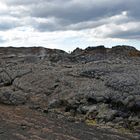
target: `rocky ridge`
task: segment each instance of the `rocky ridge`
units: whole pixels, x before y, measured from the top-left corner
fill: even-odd
[[[99,46],[95,47],[89,47],[83,50],[78,48],[71,53],[67,53],[61,50],[49,49],[41,47],[22,48],[6,47],[0,48],[0,102],[1,106],[11,106],[15,107],[25,106],[33,111],[37,111],[47,115],[54,114],[59,118],[66,118],[67,121],[74,122],[84,122],[90,125],[99,126],[99,128],[106,126],[116,130],[123,130],[128,131],[136,135],[133,139],[139,139],[140,127],[140,52],[133,47],[129,46],[117,46],[110,48],[106,48],[103,46]]]

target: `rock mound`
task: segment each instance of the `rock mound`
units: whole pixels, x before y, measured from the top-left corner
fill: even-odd
[[[53,50],[41,47],[21,48],[7,47],[9,48],[0,48],[0,66],[1,64],[0,73],[0,104],[15,105],[13,106],[23,105],[33,109],[41,111],[46,113],[51,112],[55,113],[59,116],[60,114],[67,117],[69,121],[77,121],[94,122],[94,124],[105,125],[117,128],[124,128],[139,133],[140,131],[140,59],[140,52],[133,47],[129,46],[116,46],[112,48],[106,48],[103,46],[98,46],[96,47],[89,47],[85,49],[76,49],[70,54],[60,50],[53,49]]]

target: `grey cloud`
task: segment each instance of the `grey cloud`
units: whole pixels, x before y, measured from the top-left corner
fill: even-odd
[[[120,15],[116,15],[112,17],[108,17],[96,20],[92,20],[86,21],[86,20],[82,22],[75,23],[71,23],[71,24],[65,21],[65,19],[53,18],[54,20],[50,22],[51,21],[42,22],[38,21],[38,18],[36,18],[36,20],[31,21],[32,26],[36,29],[43,32],[48,31],[62,30],[60,31],[69,30],[77,30],[90,29],[102,26],[103,25],[111,23],[118,24],[118,25],[131,21],[127,16],[125,17],[120,17],[119,19],[119,16],[122,16],[122,12]]]
[[[59,3],[54,3],[50,2],[46,3],[41,3],[38,5],[32,5],[32,7],[29,12],[31,16],[38,17],[46,18],[49,17],[54,17],[59,19],[63,19],[63,21],[67,23],[67,24],[83,22],[83,21],[96,20],[110,16],[114,15],[118,13],[122,13],[120,12],[123,11],[123,7],[119,5],[121,4],[119,3],[113,4],[113,3],[98,5],[98,6],[93,3],[89,3],[85,5],[78,3],[74,4],[71,2],[63,2],[63,4],[62,1]],[[119,10],[118,8],[119,6]]]
[[[111,23],[118,24],[126,23],[130,21],[139,21],[140,17],[139,10],[140,0],[106,0],[67,0],[69,1],[63,0],[0,0],[4,3],[8,5],[7,6],[11,8],[6,14],[18,18],[18,22],[22,22],[22,24],[16,24],[12,22],[0,22],[0,30],[5,30],[13,28],[16,28],[16,26],[31,26],[35,29],[42,32],[48,31],[69,30],[81,30],[100,27],[100,26]],[[111,34],[108,36],[113,37],[131,38],[135,37],[140,35],[137,31],[133,31],[133,33],[128,33],[128,36],[126,32],[119,31],[114,34]],[[121,15],[122,11],[127,11],[127,15],[125,16],[128,18],[123,18],[119,20],[111,19],[112,16]],[[46,22],[42,22],[38,19],[42,18],[40,19],[46,19]],[[51,18],[55,19],[53,21],[49,21],[48,19],[52,19]],[[33,19],[35,18],[36,20]]]
[[[9,22],[0,22],[0,30],[2,31],[9,30],[13,28],[17,27],[17,25],[14,25]]]
[[[103,20],[102,22],[102,20],[98,21],[89,21],[85,22],[87,21],[76,23],[78,24],[66,24],[64,20],[63,22],[61,18],[61,20],[57,19],[53,22],[49,23],[50,22],[43,23],[36,21],[33,22],[32,20],[32,26],[36,29],[43,32],[46,31],[54,31],[59,30],[63,31],[68,30],[80,30],[94,28],[106,23],[108,23],[108,22]]]
[[[121,31],[117,33],[115,33],[111,35],[109,35],[113,38],[118,38],[131,39],[136,39],[140,40],[140,30],[133,30],[135,31],[129,30],[131,31]]]
[[[131,19],[132,17],[132,20],[139,20],[140,18],[139,10],[140,4],[140,0],[129,0],[128,2],[124,3],[124,5],[125,9],[128,11],[128,15]]]
[[[25,6],[28,10],[23,12],[27,13],[26,14],[22,13],[22,14],[26,15],[28,13],[29,16],[34,17],[39,17],[43,18],[54,17],[58,19],[64,19],[62,20],[66,22],[66,24],[77,23],[85,21],[93,20],[97,20],[100,18],[104,18],[107,16],[109,16],[117,14],[117,13],[122,11],[122,9],[119,2],[112,3],[112,1],[110,0],[104,0],[100,5],[96,4],[99,2],[96,0],[91,0],[91,3],[84,1],[86,2],[77,2],[79,3],[74,2],[71,0],[67,1],[63,0],[24,0],[1,0],[6,3],[7,3],[8,6],[16,6],[14,7],[21,6]],[[108,3],[107,5],[104,1],[107,1]],[[117,8],[120,7],[119,9]],[[119,1],[121,0],[117,0]]]
[[[99,22],[99,26],[100,24],[100,20],[119,14],[123,11],[127,11],[129,19],[123,21],[123,20],[120,22],[128,22],[126,21],[132,20],[137,20],[134,18],[137,18],[134,14],[138,15],[138,10],[135,10],[135,7],[139,7],[136,5],[139,5],[139,0],[128,0],[130,1],[123,0],[125,1],[119,0],[115,1],[115,2],[111,0],[103,0],[102,3],[98,4],[99,0],[91,0],[91,3],[73,3],[72,1],[68,2],[60,0],[58,2],[58,0],[54,2],[56,3],[50,2],[41,3],[37,5],[32,5],[29,11],[30,16],[35,17],[44,18],[48,19],[47,18],[53,17],[58,20],[57,21],[56,23],[51,23],[53,24],[47,23],[41,23],[37,26],[36,27],[42,31],[46,31],[51,30],[49,31],[60,30],[79,30],[97,27],[94,25]],[[90,22],[94,23],[95,24],[86,24],[89,23]],[[103,24],[107,23],[105,22],[106,23],[101,23]],[[85,24],[87,25],[83,25],[83,24]],[[109,21],[112,22],[114,21]]]
[[[1,16],[0,25],[0,31],[4,31],[16,28],[17,27],[21,26],[22,23],[19,22],[19,19],[11,17],[12,16],[5,17]]]
[[[45,0],[0,0],[10,6],[14,6],[23,5],[30,5],[31,4],[43,2]]]

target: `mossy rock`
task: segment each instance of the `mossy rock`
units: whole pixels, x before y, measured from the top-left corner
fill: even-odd
[[[89,125],[96,126],[97,124],[96,120],[95,119],[91,120],[88,119],[85,121],[87,125]]]

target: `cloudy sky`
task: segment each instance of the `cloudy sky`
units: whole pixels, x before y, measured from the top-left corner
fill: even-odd
[[[0,46],[42,46],[52,48],[56,48],[63,49],[67,51],[71,50],[77,47],[84,48],[88,46],[94,46],[98,45],[103,44],[108,47],[113,46],[119,44],[123,44],[132,45],[136,47],[140,50],[140,16],[139,12],[140,0],[0,0]]]

